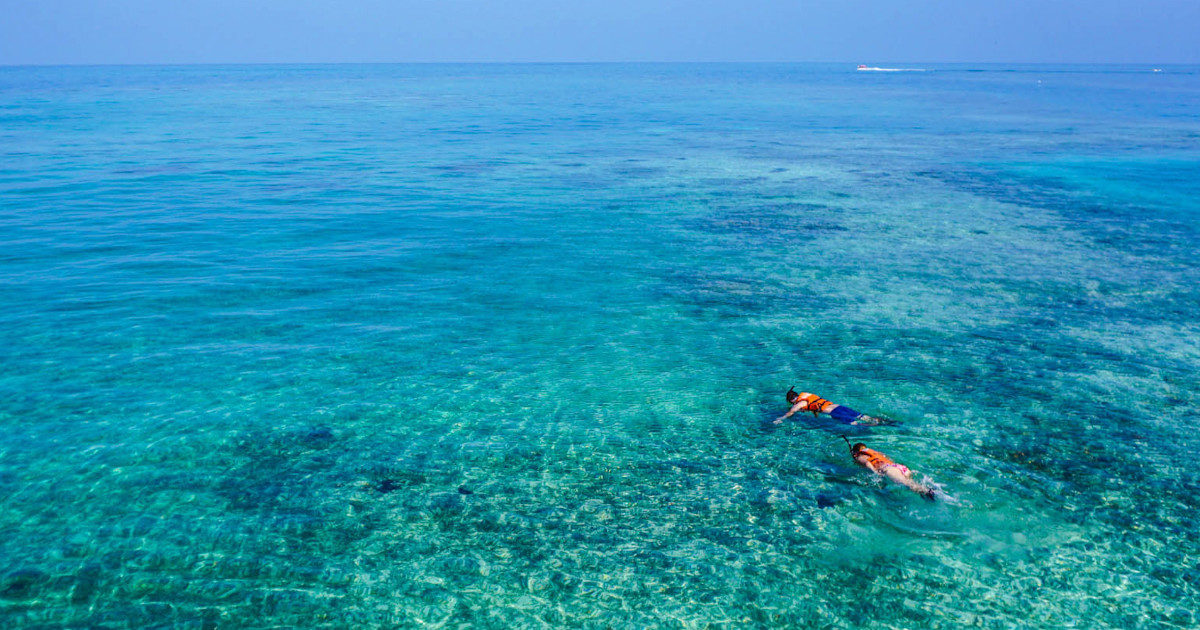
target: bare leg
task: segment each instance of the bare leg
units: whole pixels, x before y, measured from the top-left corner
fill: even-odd
[[[898,484],[903,485],[913,491],[924,496],[928,499],[933,499],[933,489],[914,481],[911,477],[911,472],[907,475],[895,466],[889,466],[882,472],[891,480]]]
[[[868,416],[864,414],[858,419],[851,423],[853,425],[879,425],[894,424],[894,422],[886,418]]]

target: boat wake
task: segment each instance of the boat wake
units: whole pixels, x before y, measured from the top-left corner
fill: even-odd
[[[923,72],[927,70],[921,68],[895,68],[873,67],[859,64],[856,69],[859,71],[888,72]]]

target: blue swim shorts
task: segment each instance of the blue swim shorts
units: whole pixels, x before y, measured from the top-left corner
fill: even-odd
[[[832,418],[846,424],[851,424],[862,417],[862,414],[842,405],[839,405],[833,409],[830,414]]]

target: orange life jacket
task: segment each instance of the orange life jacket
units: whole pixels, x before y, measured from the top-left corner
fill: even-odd
[[[858,451],[860,455],[866,455],[868,459],[867,465],[875,471],[881,471],[883,466],[890,464],[897,464],[892,460],[879,452],[869,448],[863,447]]]
[[[831,402],[818,396],[817,395],[805,392],[800,395],[801,399],[805,400],[808,404],[805,410],[811,412],[816,416],[823,412],[825,407],[831,403]]]

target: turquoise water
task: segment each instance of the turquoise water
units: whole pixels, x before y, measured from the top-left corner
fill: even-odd
[[[1197,422],[1200,405],[1200,68],[935,66],[922,73],[857,73],[843,65],[502,65],[0,68],[0,540],[0,618],[6,627],[591,627],[977,627],[1182,628],[1200,625]],[[791,384],[902,425],[853,429],[850,434],[906,464],[946,493],[937,504],[879,481],[849,461],[839,425],[807,418],[774,427]]]

